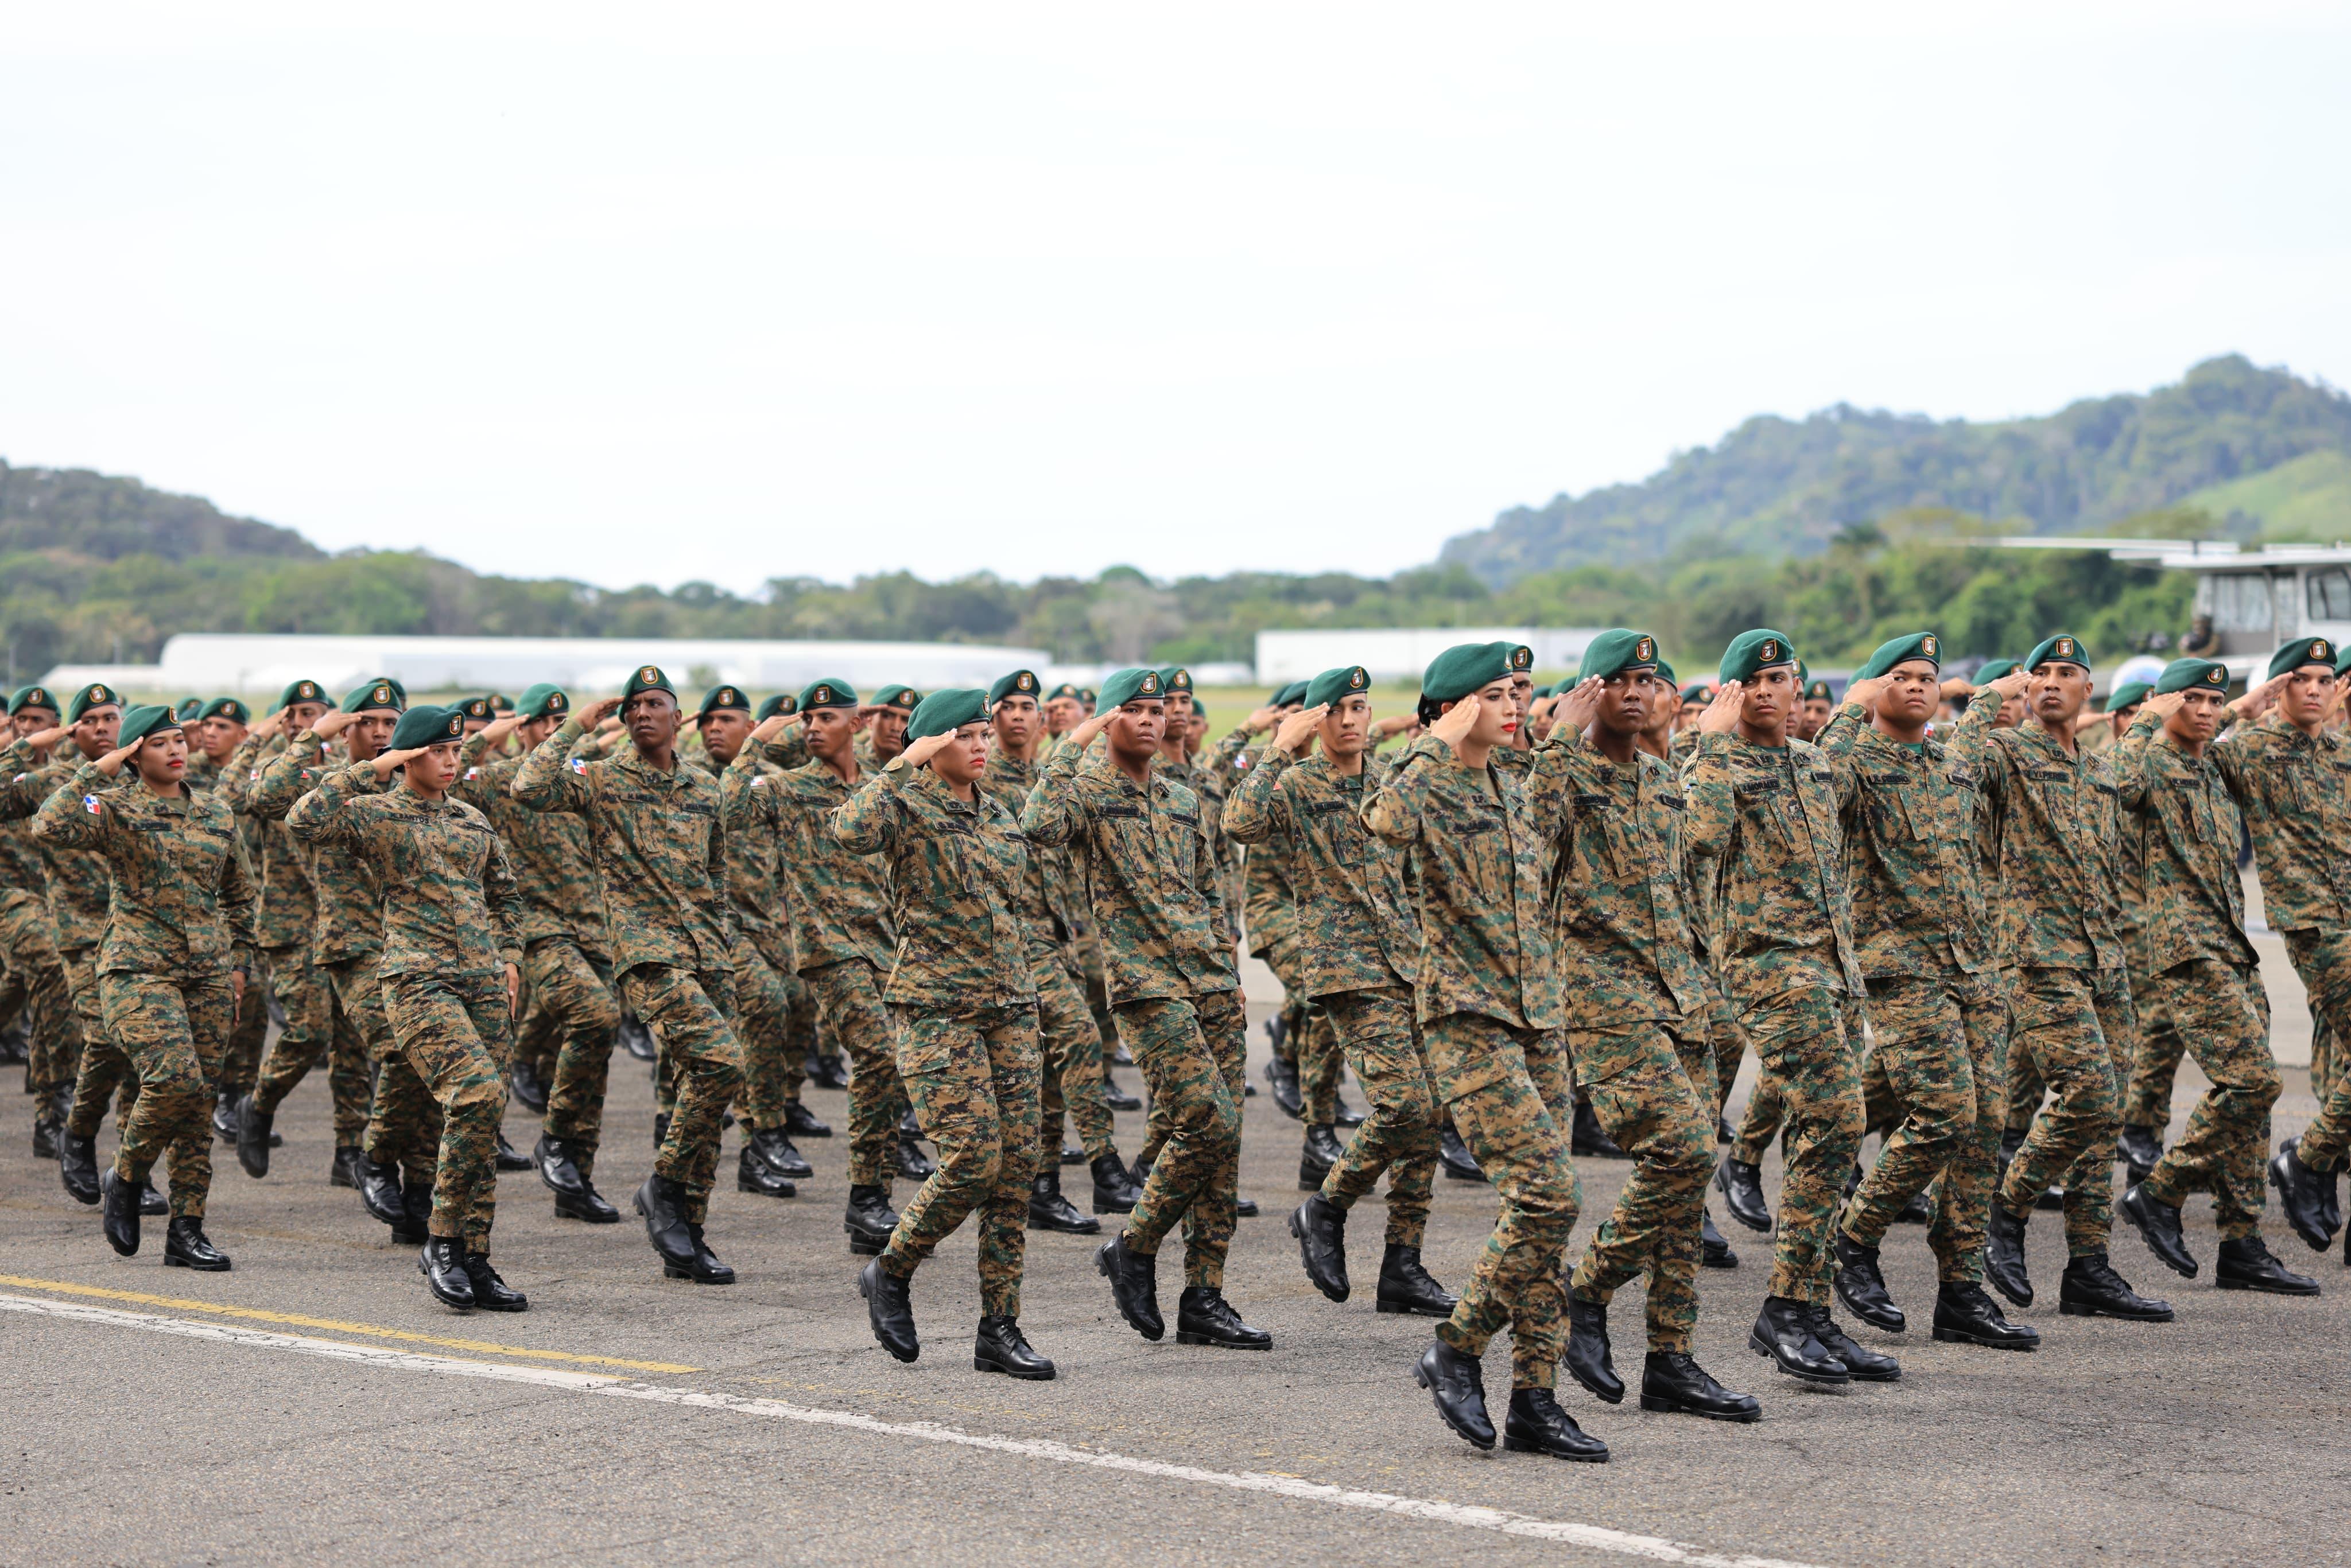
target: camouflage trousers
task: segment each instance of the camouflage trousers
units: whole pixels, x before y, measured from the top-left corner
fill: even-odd
[[[73,1082],[78,1067],[82,1033],[67,976],[54,941],[54,929],[47,909],[40,899],[21,891],[0,896],[0,956],[11,978],[21,987],[29,1048],[26,1082],[28,1093],[45,1097],[57,1087]]]
[[[1104,1098],[1103,1040],[1077,978],[1071,975],[1056,945],[1031,944],[1031,977],[1037,988],[1040,1056],[1040,1117],[1034,1175],[1058,1173],[1065,1115],[1076,1131],[1088,1161],[1117,1155],[1113,1115]]]
[[[1917,1194],[1937,1187],[1928,1238],[1944,1284],[1980,1281],[2001,1134],[2005,1124],[2009,1014],[2005,980],[1998,969],[1971,974],[1902,975],[1870,978],[1867,1009],[1875,1041],[1865,1077],[1865,1120],[1873,1126],[1896,1114],[1901,1119],[1885,1135],[1876,1161],[1844,1210],[1844,1233],[1857,1244],[1876,1249],[1900,1211]]]
[[[1278,936],[1260,956],[1283,986],[1286,1026],[1279,1054],[1297,1065],[1304,1121],[1310,1125],[1331,1125],[1335,1122],[1337,1094],[1344,1057],[1338,1031],[1325,1009],[1311,1003],[1306,995],[1303,943],[1293,935]]]
[[[1717,1121],[1725,1118],[1728,1103],[1750,1042],[1729,1002],[1717,995],[1708,1003],[1701,1020],[1713,1064],[1712,1103],[1709,1108]]]
[[[1603,1222],[1569,1281],[1573,1296],[1605,1305],[1620,1287],[1646,1272],[1650,1279],[1646,1298],[1648,1350],[1687,1354],[1699,1309],[1696,1282],[1706,1190],[1713,1170],[1713,1066],[1703,1028],[1687,1030],[1652,1020],[1604,1030],[1571,1030],[1566,1036],[1577,1082],[1602,1127],[1635,1162],[1613,1209]]]
[[[79,1139],[96,1137],[111,1096],[119,1128],[129,1120],[141,1092],[141,1077],[135,1064],[107,1022],[101,984],[95,968],[99,950],[95,946],[60,951],[59,955],[83,1044],[76,1071],[73,1103],[64,1130]]]
[[[737,1100],[746,1132],[783,1127],[788,1102],[797,1097],[807,1034],[807,1012],[813,1009],[813,999],[803,999],[799,1029],[794,1029],[793,998],[781,973],[749,939],[738,935],[733,949],[736,1001],[735,1025],[744,1053],[744,1076]],[[674,1100],[674,1079],[664,1054],[659,1074],[661,1108],[669,1111]]]
[[[2193,1106],[2182,1138],[2164,1154],[2145,1184],[2150,1195],[2177,1207],[2193,1191],[2211,1193],[2217,1228],[2223,1240],[2257,1236],[2265,1197],[2271,1110],[2283,1088],[2270,1047],[2270,1009],[2258,972],[2199,956],[2156,975],[2153,995],[2189,1041],[2198,1065],[2212,1084]]]
[[[2155,971],[2134,958],[2129,967],[2129,977],[2138,1033],[2126,1079],[2120,1115],[2124,1124],[2149,1129],[2160,1135],[2170,1124],[2178,1067],[2187,1056],[2187,1046],[2160,1000]]]
[[[1742,1149],[1759,1147],[1751,1139],[1759,1118],[1775,1114],[1784,1125],[1782,1187],[1775,1225],[1773,1269],[1766,1288],[1769,1296],[1823,1304],[1829,1302],[1834,1262],[1830,1244],[1846,1179],[1866,1124],[1859,1061],[1860,1027],[1849,998],[1822,988],[1808,988],[1744,1003],[1740,1019],[1757,1054],[1762,1075],[1740,1134]]]
[[[551,1047],[555,1060],[541,1127],[548,1135],[563,1141],[584,1178],[592,1176],[611,1064],[621,1017],[609,963],[600,955],[590,955],[569,936],[536,938],[526,949],[522,966],[531,998],[517,1048],[543,1061]]]
[[[268,1009],[266,999],[272,975],[266,956],[256,954],[254,967],[249,976],[246,995],[240,1005],[224,1055],[218,1086],[220,1093],[237,1097],[250,1092],[256,1085],[269,1024]]]
[[[1349,1061],[1369,1102],[1369,1113],[1322,1182],[1322,1197],[1343,1211],[1372,1191],[1384,1170],[1388,1176],[1385,1235],[1387,1244],[1417,1248],[1423,1244],[1439,1147],[1440,1122],[1410,988],[1384,987],[1343,991],[1317,998],[1335,1028]]]
[[[2137,1030],[2126,972],[2027,967],[2012,972],[2010,1063],[2030,1063],[2056,1098],[2036,1116],[2001,1186],[1997,1199],[2011,1217],[2028,1218],[2037,1197],[2053,1180],[2061,1180],[2065,1191],[2064,1221],[2069,1250],[2074,1257],[2106,1250],[2112,1223],[2114,1150],[2120,1125],[2120,1094],[2133,1059]]]
[[[1507,1324],[1512,1335],[1513,1388],[1552,1388],[1569,1332],[1562,1270],[1566,1247],[1581,1207],[1564,1120],[1567,1090],[1564,1051],[1552,1075],[1558,1115],[1538,1088],[1529,1054],[1539,1035],[1480,1015],[1455,1012],[1423,1025],[1434,1057],[1441,1050],[1452,1060],[1484,1058],[1499,1068],[1489,1082],[1458,1095],[1447,1106],[1458,1132],[1499,1196],[1500,1212],[1450,1318],[1436,1329],[1437,1337],[1467,1354],[1482,1357],[1493,1336]]]
[[[2312,1088],[2321,1105],[2320,1114],[2301,1135],[2297,1146],[2298,1157],[2315,1168],[2332,1170],[2341,1166],[2351,1151],[2351,1071],[2339,1058],[2343,1040],[2351,1040],[2351,934],[2310,930],[2286,933],[2291,957],[2308,991],[2313,1021]],[[2323,1057],[2320,1049],[2322,1036],[2333,1049]]]
[[[99,979],[107,1037],[126,1051],[139,1073],[140,1095],[120,1122],[120,1140],[114,1168],[118,1178],[135,1186],[144,1182],[156,1161],[168,1157],[170,1209],[173,1218],[203,1218],[212,1176],[210,1113],[216,1092],[218,1070],[236,1004],[227,975],[180,982],[142,973],[107,974]]]
[[[983,1315],[1019,1317],[1024,1262],[1027,1207],[1031,1174],[1036,1167],[1040,1063],[1038,1016],[1034,1006],[986,1007],[952,1014],[892,1008],[897,1068],[925,1136],[938,1148],[937,1167],[906,1205],[880,1260],[883,1270],[905,1279],[970,1215],[978,1215],[977,1267]]]
[[[1135,1054],[1157,1113],[1164,1107],[1168,1132],[1123,1231],[1126,1247],[1138,1255],[1155,1256],[1165,1237],[1181,1218],[1186,1228],[1186,1285],[1220,1288],[1236,1218],[1239,1137],[1246,1053],[1246,1014],[1241,994],[1234,989],[1183,998],[1148,998],[1119,1003],[1114,1009],[1120,1032]]]
[[[660,1038],[664,1055],[674,1059],[678,1078],[676,1106],[654,1163],[654,1173],[684,1189],[683,1218],[691,1224],[703,1224],[716,1167],[724,1116],[743,1078],[743,1051],[732,1026],[733,977],[723,971],[697,971],[655,964],[641,964],[619,976],[622,1000]]]
[[[286,1019],[285,1026],[258,1067],[253,1091],[256,1110],[273,1113],[313,1067],[323,1047],[329,1053],[328,1077],[336,1147],[357,1147],[363,1144],[372,1087],[364,1031],[346,1022],[339,1027],[335,995],[329,973],[314,962],[308,946],[268,949],[270,987]]]
[[[894,1061],[893,1028],[880,996],[882,979],[872,966],[861,959],[850,959],[803,970],[828,1039],[848,1056],[852,1071],[849,1091],[849,1181],[855,1186],[878,1186],[888,1193],[893,1168],[896,1130],[908,1103]]]
[[[466,1252],[487,1254],[495,1208],[497,1135],[507,1100],[504,1064],[511,1052],[512,1023],[503,968],[453,974],[405,974],[387,977],[381,988],[399,1060],[387,1067],[430,1095],[438,1112],[439,1132],[433,1177],[434,1200],[427,1231],[437,1238],[462,1239]]]

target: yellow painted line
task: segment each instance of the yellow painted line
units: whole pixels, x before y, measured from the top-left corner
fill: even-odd
[[[203,1312],[277,1324],[324,1330],[508,1356],[674,1375],[699,1373],[699,1367],[508,1345],[490,1342],[431,1335],[373,1325],[47,1280],[0,1275],[0,1284],[55,1292]]]

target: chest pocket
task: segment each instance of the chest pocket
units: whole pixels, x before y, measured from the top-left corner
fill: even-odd
[[[1750,777],[1734,779],[1734,802],[1745,826],[1766,836],[1772,842],[1784,844],[1792,839],[1793,830],[1786,813],[1792,810],[1787,799],[1789,792],[1781,779],[1770,777]]]

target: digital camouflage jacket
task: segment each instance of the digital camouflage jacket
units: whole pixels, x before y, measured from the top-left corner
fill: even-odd
[[[161,796],[139,779],[110,779],[93,763],[83,763],[45,800],[33,818],[32,833],[44,843],[89,853],[107,869],[110,889],[109,914],[96,967],[99,975],[136,974],[187,982],[215,980],[233,968],[250,971],[253,966],[255,895],[228,805],[213,793]]]
[[[1992,726],[1998,704],[1974,703],[1946,741],[1953,757],[1972,768],[1998,819],[1993,831],[2001,854],[1999,871],[2001,946],[2022,967],[2083,969],[2125,968],[2126,962],[2120,894],[2114,852],[2122,833],[2111,753],[2069,752],[2036,720],[2006,730]]]
[[[1683,778],[1689,808],[1689,837],[1714,863],[1715,918],[1722,985],[1730,1000],[1743,1008],[1795,989],[1822,988],[1858,997],[1865,992],[1853,935],[1840,821],[1854,795],[1851,769],[1810,744],[1791,739],[1783,747],[1759,747],[1731,733],[1701,733]]]
[[[979,789],[973,802],[961,801],[933,770],[898,764],[867,779],[831,821],[832,836],[851,853],[880,856],[889,867],[896,949],[883,998],[888,1004],[955,1014],[977,1007],[1034,1004],[1037,993],[1029,955],[1030,922],[1023,917],[1023,902],[1029,877],[1027,843],[1018,822],[998,799]]]
[[[2258,955],[2243,931],[2243,890],[2235,858],[2242,824],[2220,767],[2210,756],[2193,758],[2160,731],[2158,716],[2142,711],[2114,751],[2116,784],[2126,816],[2125,852],[2137,855],[2142,868],[2140,894],[2147,967],[2155,974],[2198,957],[2213,957],[2242,970],[2258,965]]]
[[[315,901],[311,949],[313,961],[320,965],[377,957],[382,947],[381,897],[371,871],[344,846],[297,841]],[[325,756],[328,742],[307,728],[289,740],[285,749],[265,765],[248,797],[249,810],[259,819],[282,822],[300,798],[315,787],[330,767]],[[386,787],[369,770],[354,788],[381,789]]]
[[[100,854],[34,834],[27,821],[26,840],[38,852],[43,891],[51,913],[57,948],[62,955],[97,947],[106,934],[110,901],[108,864]],[[35,768],[33,749],[20,737],[0,755],[0,774],[10,781],[0,789],[0,819],[26,821],[85,763],[70,740],[61,742],[48,762]]]
[[[285,826],[300,841],[340,848],[369,867],[381,897],[383,947],[376,967],[380,982],[401,975],[448,975],[496,969],[501,963],[519,964],[523,951],[517,929],[522,904],[504,846],[485,812],[459,800],[428,800],[402,785],[378,789],[371,762],[331,769],[289,810]]]
[[[1899,744],[1875,729],[1861,705],[1845,703],[1815,742],[1825,754],[1850,766],[1855,789],[1844,814],[1845,857],[1862,969],[1865,977],[1974,973],[1994,962],[1988,912],[1978,873],[1978,791],[1975,768],[1934,737],[1917,746]]]
[[[1412,987],[1418,971],[1421,938],[1405,884],[1403,852],[1371,832],[1362,816],[1364,799],[1377,768],[1370,758],[1355,776],[1342,775],[1320,754],[1299,762],[1287,752],[1268,748],[1245,776],[1228,805],[1224,822],[1229,834],[1255,855],[1259,846],[1280,844],[1293,869],[1298,929],[1309,997],[1380,987]]]
[[[852,852],[831,832],[832,817],[855,793],[823,760],[813,760],[776,776],[768,787],[779,792],[781,824],[789,836],[781,852],[783,869],[790,883],[789,907],[795,925],[795,944],[802,971],[854,958],[886,971],[893,962],[898,939],[890,914],[892,900],[887,862],[879,856]],[[861,771],[859,786],[869,780]]]
[[[533,942],[556,936],[570,939],[585,955],[607,958],[602,889],[586,821],[574,812],[535,810],[516,799],[511,789],[525,758],[521,756],[491,757],[479,730],[460,744],[461,778],[450,793],[482,811],[505,844],[520,903],[516,918],[516,939],[526,948]],[[593,747],[585,741],[570,754],[575,757],[592,756]]]
[[[2208,750],[2242,811],[2258,865],[2267,925],[2277,931],[2351,929],[2351,741],[2341,729],[2323,730],[2314,740],[2273,714],[2217,740]]]

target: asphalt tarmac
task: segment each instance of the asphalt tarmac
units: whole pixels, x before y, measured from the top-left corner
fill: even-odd
[[[1242,1187],[1266,1212],[1241,1223],[1228,1279],[1230,1299],[1276,1339],[1270,1354],[1144,1343],[1114,1315],[1088,1239],[1031,1234],[1022,1325],[1061,1374],[1046,1385],[975,1375],[967,1350],[978,1309],[969,1235],[954,1238],[915,1280],[922,1357],[900,1365],[872,1343],[842,1232],[844,1139],[803,1141],[818,1174],[787,1202],[735,1192],[730,1132],[708,1234],[742,1281],[726,1289],[665,1281],[634,1217],[609,1228],[557,1219],[535,1175],[504,1177],[495,1253],[528,1313],[455,1315],[428,1298],[413,1258],[326,1177],[331,1148],[323,1073],[312,1075],[278,1117],[286,1144],[258,1183],[220,1148],[208,1228],[235,1270],[205,1276],[162,1267],[160,1219],[138,1257],[119,1260],[27,1143],[28,1103],[12,1099],[0,1159],[0,1464],[5,1563],[586,1561],[1074,1563],[1778,1562],[1813,1563],[2341,1562],[2351,1555],[2351,1270],[2271,1225],[2272,1247],[2326,1288],[2317,1301],[2216,1292],[2209,1202],[2187,1211],[2202,1279],[2168,1276],[2126,1228],[2114,1249],[2124,1275],[2179,1310],[2168,1326],[2062,1319],[2053,1306],[2064,1241],[2053,1215],[2030,1234],[2043,1349],[2027,1355],[1930,1343],[1933,1269],[1921,1229],[1898,1228],[1884,1253],[1891,1287],[1917,1326],[1901,1337],[1846,1326],[1903,1362],[1899,1385],[1806,1391],[1744,1347],[1768,1267],[1768,1239],[1729,1227],[1741,1266],[1701,1274],[1700,1362],[1765,1405],[1761,1424],[1737,1427],[1604,1406],[1563,1380],[1562,1405],[1614,1450],[1605,1467],[1472,1449],[1444,1428],[1409,1372],[1431,1325],[1372,1310],[1383,1210],[1367,1199],[1351,1226],[1355,1299],[1334,1306],[1307,1285],[1283,1218],[1296,1202],[1299,1132],[1262,1094],[1248,1103]],[[616,1057],[602,1186],[622,1205],[652,1160],[647,1071]],[[1486,1187],[1440,1178],[1426,1260],[1447,1284],[1463,1280],[1495,1212]],[[1583,1161],[1579,1252],[1622,1186],[1624,1163]],[[1633,1286],[1611,1312],[1618,1368],[1638,1377],[1641,1295]],[[2289,1068],[2276,1130],[2297,1130],[2314,1112],[2304,1073]],[[1498,1339],[1487,1370],[1499,1415],[1509,1345]],[[842,1128],[844,1095],[813,1092],[816,1113]],[[538,1123],[515,1106],[508,1135],[528,1150]],[[1119,1118],[1129,1154],[1142,1136],[1137,1113]],[[2182,1072],[2180,1119],[2203,1083]]]

